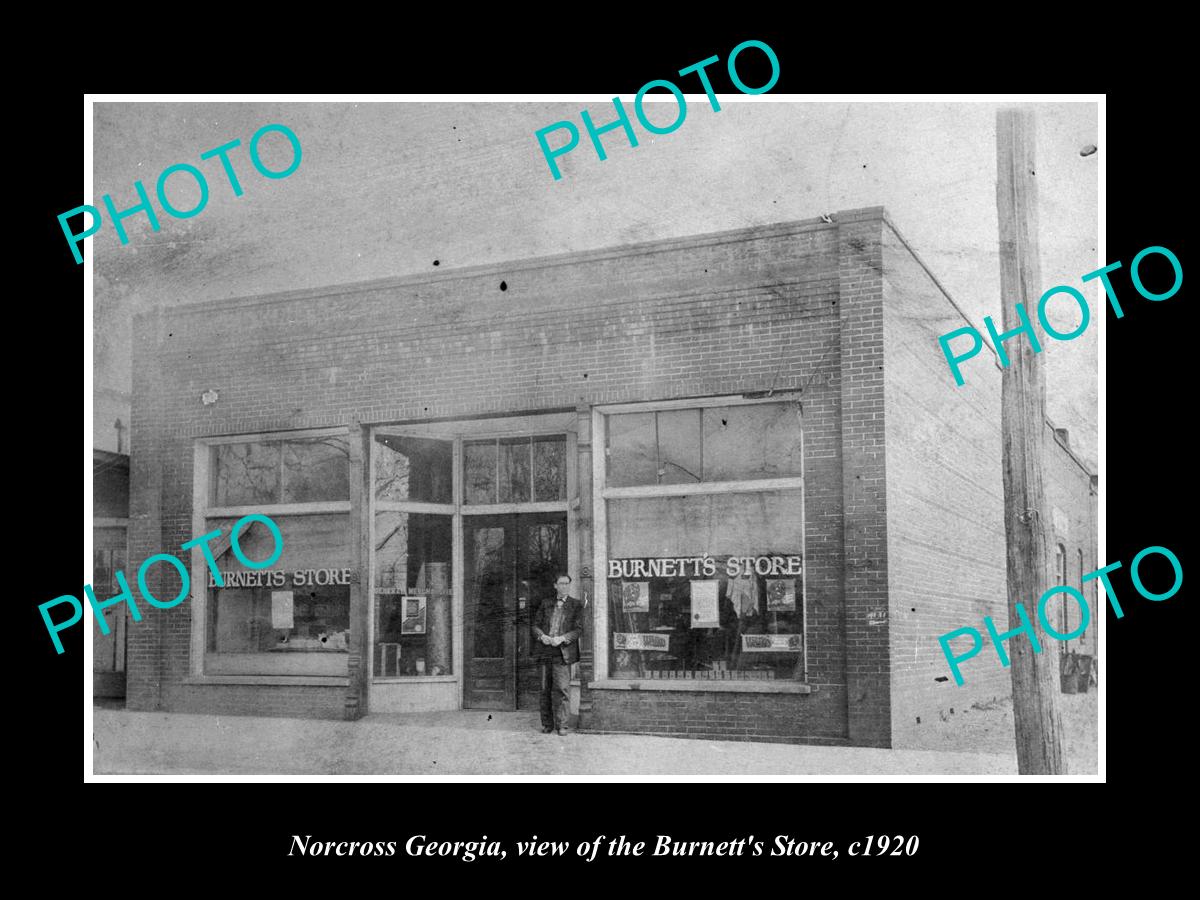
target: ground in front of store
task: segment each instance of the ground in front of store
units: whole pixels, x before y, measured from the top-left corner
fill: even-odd
[[[95,774],[234,775],[601,775],[777,777],[781,775],[923,775],[1016,774],[1011,701],[1006,700],[931,723],[919,736],[923,749],[892,750],[583,733],[542,735],[536,712],[496,713],[469,711],[369,717],[358,722],[128,711],[99,705],[94,710],[93,754]],[[1094,774],[1097,770],[1096,692],[1061,696],[1067,760],[1070,774]]]

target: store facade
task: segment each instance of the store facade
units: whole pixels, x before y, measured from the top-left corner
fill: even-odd
[[[169,611],[151,610],[129,640],[129,707],[337,718],[425,710],[537,708],[538,671],[530,656],[530,621],[564,571],[588,613],[571,702],[582,729],[890,747],[910,711],[893,688],[914,665],[933,678],[940,615],[903,619],[923,637],[911,657],[897,645],[903,588],[889,564],[928,540],[908,540],[908,509],[888,510],[888,443],[909,440],[884,428],[890,401],[894,431],[909,401],[885,389],[893,377],[941,403],[998,407],[998,376],[960,390],[911,374],[900,355],[890,366],[886,338],[907,343],[904,327],[934,331],[939,315],[911,317],[889,328],[884,299],[892,291],[952,319],[959,314],[927,272],[914,301],[909,282],[886,272],[923,270],[880,208],[815,220],[330,289],[158,308],[135,320],[130,564],[255,512],[272,517],[284,537],[280,557],[264,570],[245,567],[225,545],[213,546],[220,586],[198,548],[191,560],[191,602]],[[1002,511],[989,499],[985,527],[995,557],[959,587],[970,603],[1003,605]],[[272,534],[254,523],[238,541],[251,560],[271,557]],[[982,426],[988,448],[977,464],[982,494],[992,494],[991,433]],[[169,573],[151,572],[157,594],[174,596]],[[973,689],[996,689],[999,679],[972,675]],[[961,531],[952,509],[939,529]]]

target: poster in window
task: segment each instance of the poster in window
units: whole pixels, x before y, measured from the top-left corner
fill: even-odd
[[[795,579],[766,579],[767,607],[768,611],[794,611],[796,607],[795,598]]]
[[[424,634],[426,630],[426,596],[406,596],[402,598],[404,612],[401,627],[401,634]]]
[[[294,629],[294,617],[293,590],[285,591],[271,591],[271,607],[272,629]]]
[[[801,634],[742,634],[742,652],[800,652],[803,648],[803,640]]]
[[[632,612],[649,612],[649,581],[627,582],[622,583],[622,611],[627,613]]]
[[[714,580],[694,580],[690,582],[691,592],[691,628],[719,628],[718,599],[719,582]]]
[[[670,647],[670,636],[651,633],[614,633],[613,638],[614,648],[618,650],[643,650],[668,651]]]

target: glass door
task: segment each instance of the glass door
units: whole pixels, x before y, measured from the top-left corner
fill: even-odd
[[[464,517],[465,596],[464,603],[465,707],[504,710],[537,707],[539,689],[537,664],[530,656],[531,624],[539,604],[554,597],[553,583],[558,572],[566,572],[567,548],[567,525],[565,513],[533,513],[529,514],[475,515]]]

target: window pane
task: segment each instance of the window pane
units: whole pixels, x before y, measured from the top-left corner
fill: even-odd
[[[349,499],[349,455],[348,438],[340,435],[305,439],[289,440],[283,443],[283,503],[294,503]]]
[[[500,469],[499,498],[501,503],[520,502],[529,502],[531,498],[530,463],[530,438],[507,438],[499,441],[499,465]]]
[[[207,631],[205,671],[216,674],[278,674],[345,675],[349,642],[350,555],[346,537],[348,521],[345,515],[277,517],[275,521],[284,540],[280,558],[265,570],[245,566],[229,548],[217,558],[217,566],[225,586],[217,587],[210,573],[208,578]],[[275,552],[275,540],[262,522],[253,522],[239,534],[239,547],[250,560],[267,559]],[[209,519],[206,527],[228,533],[236,519]]]
[[[380,511],[375,516],[375,577],[376,603],[374,673],[376,677],[452,675],[452,516]]]
[[[617,678],[670,678],[700,681],[802,679],[803,671],[802,492],[788,491],[609,501],[608,508],[610,555],[608,577],[611,676]]]
[[[611,557],[641,557],[683,555],[728,554],[753,555],[775,545],[797,548],[801,547],[801,491],[791,490],[766,492],[635,499],[609,502],[609,544]]]
[[[234,506],[279,503],[279,488],[280,447],[278,443],[254,442],[256,443],[218,444],[215,449],[216,468],[214,504],[220,506]]]
[[[496,441],[481,441],[479,442],[465,442],[463,446],[464,459],[463,463],[464,503],[471,504],[487,504],[496,502],[497,490],[496,467]]]
[[[685,410],[663,411],[658,413],[658,435],[660,479],[660,484],[698,483],[701,479],[701,458],[700,411],[695,409]]]
[[[433,439],[382,435],[376,437],[375,482],[376,498],[382,500],[452,503],[452,468],[453,442]]]
[[[566,442],[564,436],[538,437],[533,439],[534,501],[553,501],[566,499]]]
[[[657,456],[654,412],[611,415],[607,421],[607,482],[609,486],[624,486],[657,484]]]
[[[470,576],[466,585],[468,612],[473,615],[471,639],[473,646],[473,654],[476,659],[499,659],[504,657],[504,634],[511,620],[506,614],[512,579],[509,560],[513,551],[505,546],[511,538],[510,531],[502,526],[473,526],[467,531],[466,566]]]
[[[725,407],[710,407],[703,410],[704,481],[729,481],[802,475],[801,431],[798,407],[793,402]]]
[[[99,599],[106,599],[114,595],[115,577],[116,567],[114,563],[112,550],[94,549],[93,554],[93,582],[95,593],[104,595]]]

